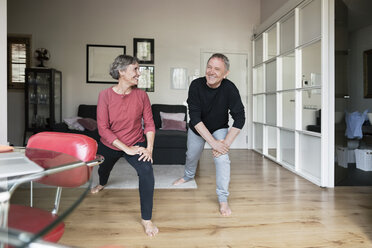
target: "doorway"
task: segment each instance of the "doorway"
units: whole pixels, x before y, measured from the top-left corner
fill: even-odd
[[[368,156],[367,151],[372,148],[372,128],[371,124],[366,119],[362,126],[362,138],[349,138],[345,136],[347,125],[345,119],[345,113],[357,112],[361,113],[366,110],[372,111],[372,99],[364,98],[363,85],[363,51],[372,49],[372,39],[370,35],[372,31],[372,18],[369,12],[372,7],[372,1],[368,0],[352,1],[354,0],[335,0],[335,149],[336,153],[335,166],[335,186],[372,186],[372,164],[363,164],[367,162],[364,156]]]

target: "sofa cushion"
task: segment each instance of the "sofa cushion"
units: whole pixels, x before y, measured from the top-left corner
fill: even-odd
[[[162,119],[162,126],[161,130],[173,130],[186,131],[186,122],[184,121],[180,121],[169,119]]]
[[[169,113],[160,111],[161,122],[162,121],[165,119],[180,121],[184,121],[185,117],[185,113]]]
[[[69,129],[74,130],[84,131],[85,129],[79,122],[78,124],[78,119],[81,119],[81,117],[70,117],[72,118],[67,118],[63,119],[63,122],[67,124]]]
[[[97,105],[90,105],[81,104],[78,108],[78,116],[84,118],[90,118],[95,120],[97,119],[96,117],[97,109]]]
[[[163,130],[159,129],[161,130],[156,130],[154,145],[154,147],[161,148],[186,148],[187,146],[187,132],[183,131],[171,130]]]
[[[184,122],[185,120],[187,124],[187,107],[183,105],[176,105],[158,104],[152,104],[152,110],[154,122],[156,129],[160,129],[162,125],[161,121],[160,112],[173,113],[185,113]]]
[[[81,118],[76,121],[86,129],[90,131],[93,131],[97,129],[97,121],[91,118]]]

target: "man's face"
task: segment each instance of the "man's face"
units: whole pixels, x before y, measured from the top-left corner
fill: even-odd
[[[220,84],[223,79],[227,76],[229,72],[226,68],[224,63],[222,59],[218,58],[214,58],[210,59],[207,65],[206,72],[206,78],[208,86],[212,88],[218,88]]]

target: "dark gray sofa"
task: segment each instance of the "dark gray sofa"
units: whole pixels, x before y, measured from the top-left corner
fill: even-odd
[[[95,131],[90,131],[86,129],[83,131],[76,130],[72,130],[68,128],[67,124],[63,123],[56,123],[56,124],[52,126],[52,130],[58,132],[76,133],[86,135],[94,139],[98,142],[100,139],[100,137],[98,133],[98,129],[94,130]],[[81,104],[78,108],[78,112],[77,116],[84,118],[90,118],[96,120],[96,112],[97,106],[95,105],[90,105]]]
[[[156,130],[155,140],[154,145],[153,156],[154,164],[185,164],[186,157],[187,143],[187,132],[183,131],[171,130],[161,130],[161,124],[160,112],[173,113],[185,113],[185,120],[187,124],[187,107],[183,105],[175,105],[157,104],[153,104],[152,109],[153,117]]]
[[[183,105],[152,104],[152,110],[156,131],[153,154],[154,164],[185,164],[187,145],[187,132],[174,130],[161,130],[161,123],[160,112],[173,113],[185,113],[185,120],[187,124],[187,107]],[[83,134],[93,138],[98,142],[100,138],[97,129],[93,131],[86,130],[82,131],[68,129],[68,126],[64,123],[57,123],[52,128],[53,131]],[[96,105],[89,105],[81,104],[78,108],[78,116],[84,118],[91,118],[96,120]]]

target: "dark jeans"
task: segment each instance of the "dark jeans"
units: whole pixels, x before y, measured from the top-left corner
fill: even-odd
[[[147,220],[151,220],[152,216],[153,201],[154,185],[154,177],[153,170],[151,162],[138,161],[139,155],[129,155],[122,151],[114,150],[110,148],[99,142],[98,147],[98,154],[103,155],[105,159],[103,163],[99,167],[98,172],[100,185],[106,185],[111,171],[117,161],[120,157],[124,157],[129,163],[137,172],[139,179],[139,189],[141,209],[141,213],[142,219]],[[136,144],[142,147],[146,147],[146,142],[140,142]]]

